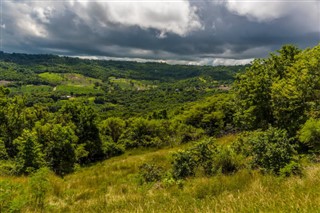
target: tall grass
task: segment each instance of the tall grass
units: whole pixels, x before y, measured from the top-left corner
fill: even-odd
[[[160,165],[168,170],[171,166],[171,153],[178,148],[154,151],[135,150],[124,155],[110,159],[86,168],[82,168],[70,175],[60,178],[51,173],[44,173],[29,177],[0,177],[0,212],[8,212],[12,209],[24,212],[320,212],[320,165],[312,164],[305,170],[304,176],[284,178],[270,175],[263,175],[258,172],[244,169],[232,175],[225,175],[219,174],[212,177],[198,176],[181,181],[176,181],[168,179],[160,182],[142,184],[139,180],[139,166],[144,163],[152,163]],[[42,181],[43,187],[34,187],[35,180]]]

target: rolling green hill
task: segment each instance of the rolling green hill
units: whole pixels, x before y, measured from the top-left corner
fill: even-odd
[[[130,117],[134,115],[151,114],[159,110],[177,109],[187,103],[202,99],[222,90],[220,89],[219,85],[230,84],[233,80],[236,73],[244,70],[245,66],[235,66],[231,67],[219,66],[220,67],[198,66],[171,65],[160,63],[141,63],[131,62],[87,60],[49,55],[6,54],[2,52],[0,55],[0,81],[11,90],[10,96],[23,95],[29,106],[39,102],[40,98],[43,105],[49,105],[55,109],[60,107],[66,99],[70,99],[81,102],[86,101],[105,117],[110,116]]]

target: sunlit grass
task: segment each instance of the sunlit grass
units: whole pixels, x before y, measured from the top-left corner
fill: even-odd
[[[53,87],[45,85],[24,85],[20,87],[14,87],[10,88],[11,92],[15,93],[15,92],[32,93],[32,94],[36,93],[51,92],[53,89]]]
[[[320,212],[320,164],[311,164],[306,168],[304,176],[284,178],[271,175],[263,175],[257,171],[244,169],[232,175],[225,175],[219,174],[212,177],[198,176],[177,183],[169,183],[165,181],[141,184],[139,180],[139,166],[144,163],[152,163],[160,165],[169,171],[171,164],[171,153],[190,145],[186,144],[181,147],[169,148],[158,150],[139,149],[130,151],[123,155],[96,164],[85,168],[81,168],[74,173],[61,178],[49,173],[48,177],[50,185],[45,198],[45,212]],[[23,177],[0,177],[0,182],[6,180],[21,186],[18,190],[29,192],[29,178]],[[41,209],[35,209],[31,203],[27,203],[22,207],[22,212],[28,212],[41,211]],[[236,136],[226,136],[217,141],[222,144],[227,144]],[[19,196],[19,193],[14,196]]]
[[[61,83],[64,79],[61,74],[55,73],[51,73],[45,72],[40,74],[39,73],[39,77],[43,78],[42,79],[46,80],[51,83],[56,84]]]
[[[154,85],[150,82],[146,80],[138,80],[122,78],[109,77],[109,81],[116,85],[118,85],[121,89],[126,90],[146,90],[157,87]]]
[[[89,86],[75,85],[59,85],[56,87],[56,91],[59,92],[71,93],[78,94],[95,94],[99,92],[99,90],[93,88],[93,86]]]

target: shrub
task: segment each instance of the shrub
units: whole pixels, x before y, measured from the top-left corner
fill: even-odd
[[[311,118],[305,123],[301,129],[298,134],[299,138],[300,141],[306,144],[315,152],[319,152],[320,150],[320,120],[318,120]]]
[[[202,170],[205,175],[211,175],[215,173],[220,172],[224,174],[228,174],[236,172],[240,167],[242,159],[234,152],[232,148],[228,147],[218,146],[215,145],[215,140],[206,140],[198,143],[194,146],[184,151],[179,151],[173,155],[173,176],[177,179],[195,175],[197,171]]]
[[[282,168],[281,167],[279,174],[280,172],[280,175],[284,177],[288,177],[294,175],[296,175],[301,176],[302,174],[302,167],[298,162],[292,161],[286,165]]]
[[[132,119],[127,122],[129,122],[129,126],[119,139],[119,143],[120,143],[124,144],[127,148],[144,147],[160,147],[167,143],[166,142],[165,138],[167,134],[164,130],[162,126],[160,121],[156,120],[148,120],[141,118],[135,118],[137,119]]]
[[[285,130],[270,127],[270,128],[265,131],[256,131],[251,133],[245,140],[248,144],[248,149],[244,152],[252,158],[251,162],[254,167],[258,167],[267,172],[270,172],[275,174],[279,174],[280,169],[286,166],[293,158],[296,153],[295,146],[291,143],[291,139],[289,139]]]
[[[236,140],[231,144],[232,148],[235,152],[235,153],[244,155],[246,157],[250,156],[252,154],[251,151],[251,146],[249,140],[250,140],[250,136],[254,133],[250,132],[244,132],[240,133]]]
[[[200,139],[204,134],[204,130],[200,129],[201,128],[196,128],[190,125],[184,124],[177,121],[173,121],[171,125],[171,129],[172,128],[175,135],[181,143],[186,143],[190,141],[194,141]]]
[[[16,172],[16,165],[14,161],[8,160],[0,160],[0,176],[3,175],[3,176],[10,175],[14,175]]]
[[[178,186],[179,189],[182,189],[184,187],[184,183],[183,180],[174,178],[171,172],[167,172],[164,176],[162,182],[163,186],[167,188],[174,186]]]
[[[223,174],[230,174],[235,172],[239,170],[241,164],[241,160],[238,155],[236,155],[233,149],[229,147],[219,147],[215,154],[214,159],[214,165],[213,172],[220,172]]]
[[[7,153],[4,141],[1,139],[0,140],[0,160],[7,160],[9,157]]]
[[[153,164],[143,163],[139,168],[139,174],[142,179],[143,182],[153,182],[160,181],[162,178],[164,173],[164,169],[161,167]]]
[[[125,147],[124,149],[123,145],[114,143],[115,142],[103,142],[103,150],[106,158],[110,158],[111,157],[120,155],[124,153],[125,151]]]
[[[189,176],[194,176],[195,174],[195,169],[197,165],[197,161],[195,160],[194,156],[191,151],[186,150],[188,151],[179,151],[173,154],[173,159],[174,157],[173,164],[173,177],[176,179],[185,178]]]
[[[214,156],[216,153],[216,146],[214,145],[214,141],[208,140],[209,141],[205,141],[197,143],[190,151],[191,151],[194,159],[198,168],[203,168],[205,174],[207,175],[211,175],[214,162]]]

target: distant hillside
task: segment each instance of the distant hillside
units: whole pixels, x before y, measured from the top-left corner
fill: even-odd
[[[238,66],[202,66],[180,65],[171,65],[163,63],[159,63],[151,62],[143,63],[124,61],[91,60],[68,57],[62,57],[54,55],[39,55],[21,54],[13,53],[11,54],[0,52],[0,69],[11,67],[17,72],[16,76],[0,75],[3,80],[19,80],[24,74],[29,75],[35,73],[47,72],[62,73],[69,73],[74,72],[106,81],[111,76],[126,78],[145,80],[156,80],[161,82],[165,82],[185,79],[198,76],[209,76],[216,80],[226,81],[231,82],[234,78],[234,74],[240,70],[243,70],[245,66],[240,65]]]
[[[55,55],[39,55],[8,53],[0,52],[0,85],[7,86],[10,90],[10,96],[23,95],[29,107],[37,103],[48,106],[52,109],[59,109],[66,99],[71,99],[74,101],[84,101],[95,108],[98,112],[104,116],[122,116],[129,117],[133,115],[151,114],[155,111],[167,110],[182,107],[184,104],[202,99],[211,95],[217,92],[221,92],[229,88],[227,85],[233,82],[237,73],[242,73],[247,66],[203,66],[171,65],[163,63],[143,63],[122,61],[91,60],[68,57],[62,57]]]

